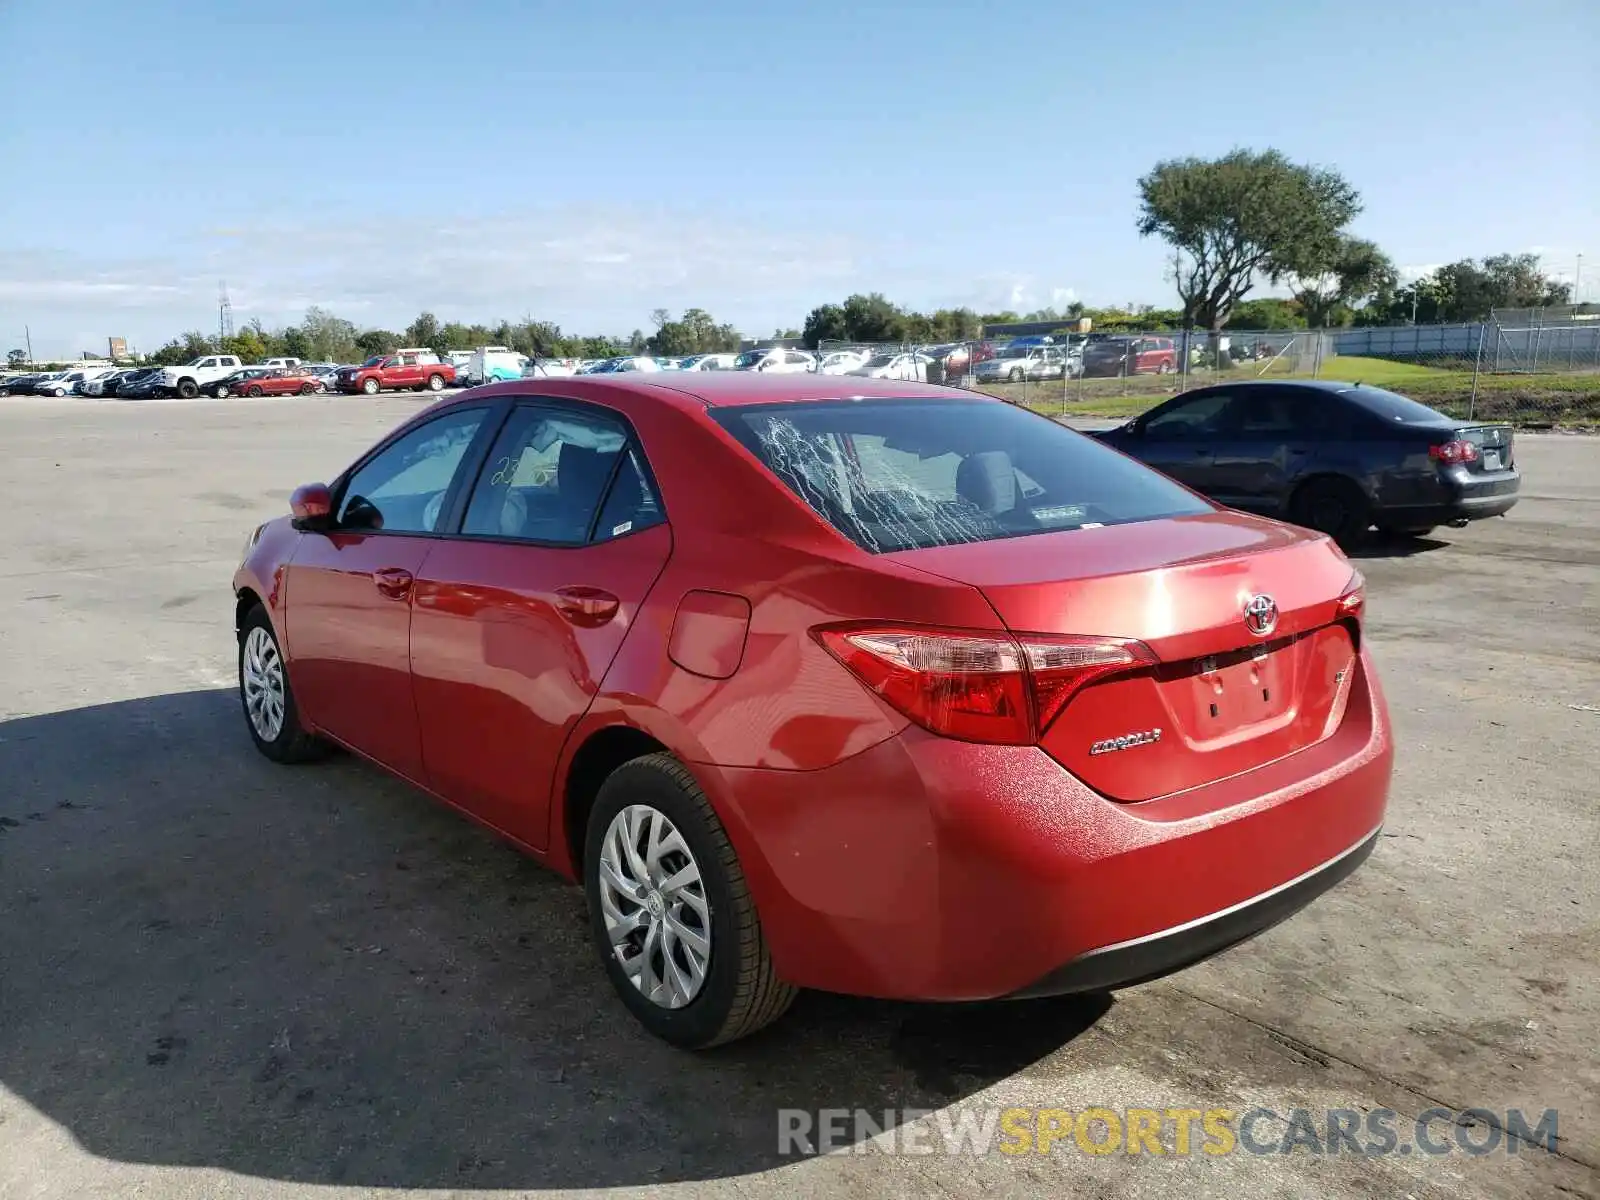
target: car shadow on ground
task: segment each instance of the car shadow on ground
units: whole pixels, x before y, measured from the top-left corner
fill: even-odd
[[[273,767],[250,748],[231,689],[158,696],[0,723],[0,1086],[66,1129],[88,1152],[119,1161],[214,1167],[266,1178],[375,1187],[594,1187],[727,1177],[779,1165],[778,1109],[943,1107],[1046,1056],[1092,1025],[1110,1006],[1106,998],[935,1008],[804,994],[785,1021],[751,1039],[700,1056],[676,1051],[642,1034],[613,997],[591,950],[581,894],[457,815],[348,756],[307,768]]]
[[[1357,544],[1346,548],[1346,555],[1352,559],[1381,559],[1410,557],[1445,548],[1450,544],[1431,536],[1408,536],[1373,532]]]

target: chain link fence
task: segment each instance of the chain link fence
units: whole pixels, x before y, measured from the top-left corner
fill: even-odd
[[[1506,326],[1496,321],[1458,325],[1348,328],[1319,330],[1229,330],[1215,337],[1204,331],[1116,331],[968,340],[936,344],[823,342],[816,353],[823,373],[923,380],[983,391],[1052,415],[1112,418],[1132,416],[1182,391],[1235,381],[1317,379],[1362,383],[1401,392],[1455,417],[1510,421],[1529,426],[1554,425],[1586,427],[1600,425],[1600,314]]]

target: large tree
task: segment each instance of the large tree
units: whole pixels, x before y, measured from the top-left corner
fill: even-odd
[[[424,311],[408,325],[403,335],[408,347],[433,349],[439,341],[441,331],[439,322],[432,312]]]
[[[658,309],[651,316],[658,330],[649,340],[650,348],[654,354],[676,356],[737,350],[740,343],[739,333],[729,324],[718,325],[707,310],[692,308],[683,313],[682,318],[674,319],[667,310]]]
[[[1393,262],[1371,241],[1340,235],[1330,257],[1291,274],[1290,287],[1308,326],[1314,328],[1350,322],[1350,310],[1375,297],[1393,293],[1397,275]]]
[[[1263,278],[1274,281],[1318,271],[1334,259],[1344,228],[1362,209],[1357,191],[1334,170],[1293,163],[1280,152],[1238,149],[1216,160],[1189,158],[1161,162],[1138,182],[1142,203],[1137,227],[1142,236],[1159,236],[1173,247],[1175,282],[1188,319],[1219,335],[1235,305]]]
[[[382,353],[394,348],[394,339],[378,350],[366,350],[359,340],[353,323],[317,306],[309,307],[300,327],[306,353],[298,356],[321,362],[346,362],[360,350],[366,354]]]
[[[375,329],[362,331],[354,340],[355,347],[360,354],[367,357],[388,354],[398,347],[400,340],[398,335],[390,331]]]
[[[804,343],[809,349],[816,350],[823,341],[842,341],[848,339],[849,331],[843,308],[839,305],[828,303],[814,308],[806,317],[802,333]]]

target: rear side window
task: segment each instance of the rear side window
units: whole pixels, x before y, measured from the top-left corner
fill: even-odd
[[[660,523],[664,516],[635,448],[629,444],[628,430],[619,422],[602,415],[560,409],[518,407],[502,429],[473,490],[462,529],[463,533],[560,545],[584,545],[592,539],[600,542]]]
[[[1210,506],[1160,474],[1050,420],[998,401],[888,401],[819,402],[717,409],[711,414],[803,501],[852,541],[871,552],[888,552],[1210,512]]]

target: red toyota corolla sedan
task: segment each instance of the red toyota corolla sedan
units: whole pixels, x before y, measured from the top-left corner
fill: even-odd
[[[1363,581],[1328,538],[1220,508],[1113,449],[1017,407],[965,391],[863,378],[698,374],[526,380],[479,388],[421,411],[331,483],[299,488],[288,517],[255,530],[235,579],[241,696],[250,734],[265,755],[288,763],[345,745],[481,821],[586,888],[598,955],[623,1001],[649,1030],[676,1044],[699,1048],[746,1035],[781,1015],[799,987],[932,1002],[1111,989],[1168,973],[1268,928],[1347,876],[1372,850],[1384,813],[1393,757],[1384,700],[1362,640]]]

